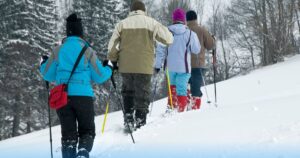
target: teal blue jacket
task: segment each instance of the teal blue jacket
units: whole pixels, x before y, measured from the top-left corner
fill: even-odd
[[[83,47],[89,44],[81,38],[74,36],[66,38],[63,44],[55,48],[53,52],[49,58],[45,63],[41,65],[40,70],[45,80],[51,82],[55,82],[56,85],[66,83],[69,77],[76,60],[80,53]],[[95,51],[90,47],[88,47],[81,59],[69,83],[68,88],[68,96],[94,96],[92,85],[93,82],[101,84],[111,78],[112,70],[108,66],[104,67],[97,57]]]

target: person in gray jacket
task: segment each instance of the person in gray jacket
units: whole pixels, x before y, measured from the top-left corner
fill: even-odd
[[[186,25],[185,10],[178,8],[173,13],[173,25],[169,26],[169,30],[173,33],[174,38],[174,42],[167,48],[161,45],[158,45],[156,51],[156,59],[155,68],[157,72],[162,66],[166,57],[166,61],[165,65],[168,70],[170,79],[170,85],[172,97],[172,101],[173,107],[178,108],[178,112],[183,112],[187,105],[187,87],[191,74],[191,53],[198,55],[201,49],[200,43],[197,36],[195,32],[191,31]],[[168,107],[171,107],[170,99],[169,95],[168,103]]]

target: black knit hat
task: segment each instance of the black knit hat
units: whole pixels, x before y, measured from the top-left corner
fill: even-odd
[[[197,13],[195,11],[191,10],[187,12],[186,15],[186,20],[189,21],[196,20],[197,18]]]
[[[83,30],[82,26],[81,19],[77,17],[76,13],[74,13],[70,15],[66,20],[67,21],[66,28],[67,32],[67,36],[81,36],[79,37],[83,36]]]
[[[145,12],[146,10],[145,5],[142,1],[136,0],[132,3],[131,7],[131,11],[134,11],[141,10]]]

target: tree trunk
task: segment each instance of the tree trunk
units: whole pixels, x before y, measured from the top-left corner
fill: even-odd
[[[300,0],[298,0],[298,5],[295,5],[298,7],[295,7],[295,12],[297,20],[298,27],[299,33],[300,31],[300,21],[298,11],[299,13],[300,4]]]
[[[262,3],[262,14],[263,18],[262,16],[263,33],[263,66],[265,66],[271,64],[272,60],[271,59],[271,53],[269,49],[269,41],[268,39],[269,37],[267,21],[267,15],[266,11],[267,13],[266,6],[266,0],[263,0]]]
[[[29,105],[26,106],[24,117],[25,116],[27,128],[26,126],[26,133],[31,133],[32,124],[31,119],[31,106]]]
[[[221,31],[222,35],[220,36],[223,38],[220,39],[221,41],[223,52],[224,61],[225,67],[225,80],[229,79],[229,68],[226,56],[226,53],[224,45],[223,32],[223,28],[222,27],[224,26],[221,26]]]
[[[282,41],[278,41],[278,39],[280,36],[282,30],[280,30],[280,27],[276,21],[276,18],[277,14],[275,13],[276,9],[275,6],[277,5],[273,4],[276,2],[270,0],[266,0],[265,10],[266,10],[266,21],[268,21],[267,19],[269,19],[270,23],[269,28],[270,26],[270,30],[268,30],[268,27],[266,28],[268,31],[267,39],[268,55],[268,65],[271,64],[276,63],[277,61],[277,55],[280,49],[280,42]]]
[[[16,99],[16,101],[13,108],[13,118],[12,133],[12,137],[18,136],[19,135],[19,131],[18,133],[19,130],[20,120],[20,105],[19,100],[20,102],[20,98],[19,94],[17,94]]]

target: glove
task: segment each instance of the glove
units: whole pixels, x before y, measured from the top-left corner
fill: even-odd
[[[40,60],[40,65],[44,64],[48,59],[49,57],[45,55],[43,55]]]
[[[61,42],[61,44],[65,44],[64,43],[67,38],[68,37],[64,37]]]
[[[215,35],[212,35],[213,40],[214,38],[213,44],[213,48],[211,49],[215,49],[216,47],[216,40]]]
[[[212,35],[212,37],[215,41],[216,40],[215,35]]]
[[[159,73],[160,72],[160,68],[156,68],[154,69],[155,73]]]
[[[114,70],[113,67],[113,66],[112,62],[108,60],[104,60],[103,63],[104,68],[105,66],[109,66],[107,67],[111,68],[112,72]]]
[[[119,69],[118,66],[117,61],[113,61],[112,63],[113,67],[113,70],[118,70]]]

